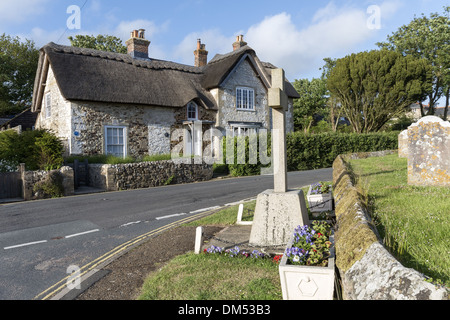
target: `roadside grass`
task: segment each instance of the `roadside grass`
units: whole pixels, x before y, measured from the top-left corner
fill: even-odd
[[[142,288],[139,300],[282,300],[282,295],[279,275],[278,264],[274,262],[272,258],[255,259],[249,258],[232,258],[227,256],[215,254],[196,254],[190,252],[183,255],[177,256],[159,270],[149,274]],[[210,225],[219,226],[230,226],[236,223],[239,204],[222,209],[211,215],[185,225],[194,227]],[[251,200],[244,203],[243,221],[252,221],[257,200]],[[303,188],[306,197],[307,187]]]
[[[247,258],[233,258],[221,255],[189,252],[183,255],[177,256],[159,270],[149,274],[143,286],[139,300],[282,300],[281,286],[279,280],[278,265],[270,258],[257,259]],[[224,226],[235,225],[239,205],[234,205],[225,208],[209,216],[185,225],[190,226],[203,226],[207,225]],[[256,199],[244,203],[243,221],[252,221],[253,213],[256,203]]]
[[[205,217],[201,219],[185,224],[188,226],[203,226],[207,225],[222,226],[228,226],[236,224],[239,204],[235,205],[229,206],[213,214]],[[255,208],[256,204],[256,200],[252,200],[244,203],[244,207],[242,221],[252,221]]]
[[[413,268],[431,278],[434,282],[450,287],[450,187],[431,187],[411,186],[407,184],[407,159],[399,158],[397,154],[387,156],[353,160],[349,162],[356,176],[358,187],[366,197],[366,204],[369,210],[386,247],[404,266]]]
[[[139,300],[282,300],[278,271],[278,265],[269,259],[232,258],[216,254],[199,254],[189,253],[173,259],[159,271],[152,274],[145,280]]]

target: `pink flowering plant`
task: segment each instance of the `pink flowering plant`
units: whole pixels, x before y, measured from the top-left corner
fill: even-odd
[[[313,221],[311,225],[299,226],[294,230],[294,238],[292,247],[286,249],[285,253],[288,263],[294,265],[323,266],[327,266],[329,255],[330,257],[330,248],[332,244],[330,240],[331,232],[331,226],[325,221]]]
[[[324,182],[318,182],[311,185],[311,190],[310,194],[322,194],[329,193],[332,189],[332,184]]]
[[[226,249],[212,245],[211,247],[204,249],[204,253],[219,254],[221,254],[230,257],[235,257],[252,258],[256,259],[261,258],[265,258],[265,255],[257,250],[253,250],[252,252],[248,252],[244,250],[242,250],[237,246],[234,247],[230,249]]]

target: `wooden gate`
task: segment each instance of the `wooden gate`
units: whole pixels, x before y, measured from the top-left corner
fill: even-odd
[[[73,164],[74,176],[74,188],[77,189],[81,186],[80,185],[88,186],[90,185],[89,178],[89,168],[88,159],[84,159],[84,160],[85,161],[81,162],[79,160],[75,159]]]
[[[22,198],[22,181],[20,172],[14,172],[10,173],[0,173],[0,199]]]

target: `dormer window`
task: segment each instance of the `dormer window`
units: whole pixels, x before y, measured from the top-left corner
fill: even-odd
[[[198,120],[198,106],[196,103],[191,101],[191,102],[188,103],[187,108],[187,120]]]

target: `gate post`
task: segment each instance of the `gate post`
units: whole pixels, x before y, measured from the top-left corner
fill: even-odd
[[[77,189],[78,189],[79,185],[79,160],[77,159],[74,160],[74,165],[73,169],[74,173],[74,188]]]
[[[20,163],[19,170],[21,178],[22,188],[22,198],[25,200],[29,200],[31,197],[27,191],[28,191],[27,189],[26,170],[25,163]]]

